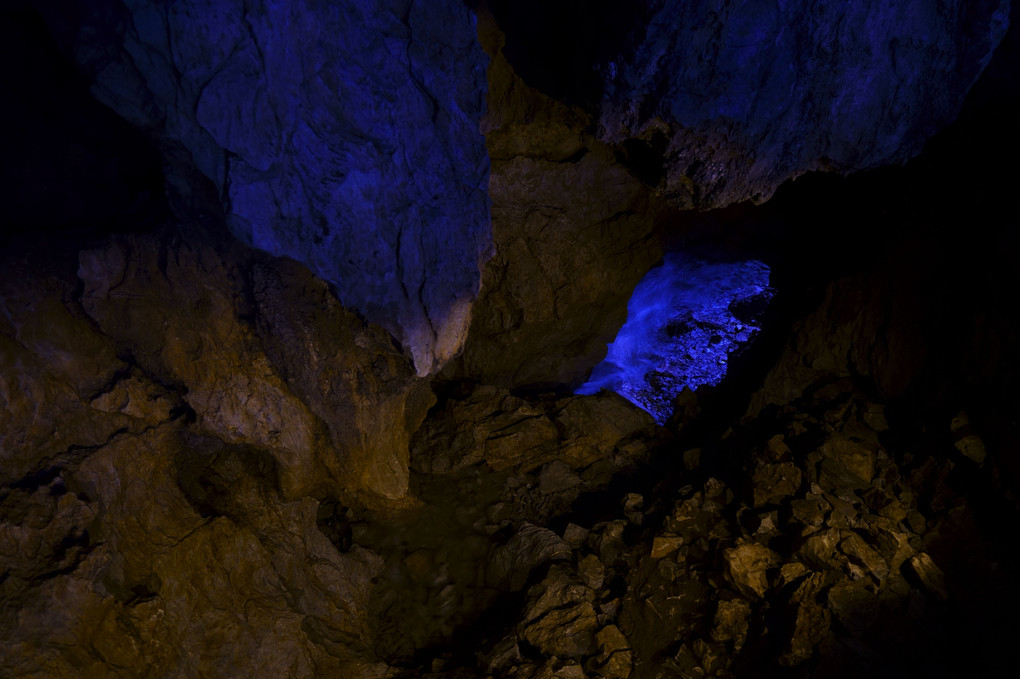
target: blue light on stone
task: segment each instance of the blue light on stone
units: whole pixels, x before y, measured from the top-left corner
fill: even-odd
[[[749,198],[763,202],[786,179],[819,169],[847,172],[904,162],[920,152],[927,139],[957,116],[967,92],[987,64],[1009,25],[1010,0],[652,0],[645,5],[648,18],[641,42],[606,68],[600,127],[603,138],[612,142],[659,133],[671,136],[665,164],[684,170],[667,176],[667,194],[684,206],[719,207]]]
[[[335,3],[316,0],[95,0],[82,35],[84,43],[106,34],[102,49],[78,50],[88,69],[95,74],[94,95],[133,123],[170,143],[181,163],[205,174],[219,192],[228,226],[238,238],[258,249],[295,259],[332,284],[342,303],[389,330],[412,355],[420,374],[430,374],[460,350],[480,283],[480,267],[491,254],[487,155],[479,124],[484,108],[486,56],[478,43],[475,14],[460,0],[350,0]]]
[[[671,415],[675,398],[683,389],[718,384],[725,375],[730,354],[753,339],[760,329],[756,322],[774,294],[769,285],[769,268],[761,261],[709,262],[681,253],[668,253],[661,266],[650,271],[636,287],[628,306],[628,318],[611,345],[604,361],[595,367],[589,380],[576,391],[581,394],[592,394],[603,388],[615,391],[647,411],[661,424]]]

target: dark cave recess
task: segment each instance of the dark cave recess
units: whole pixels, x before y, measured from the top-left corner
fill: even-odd
[[[138,229],[165,210],[162,160],[152,140],[90,96],[89,82],[58,49],[48,27],[34,10],[5,4],[0,23],[0,46],[3,64],[0,87],[9,102],[0,109],[0,127],[4,132],[4,156],[0,171],[0,218],[3,222],[0,245],[15,236],[78,241],[110,233]]]

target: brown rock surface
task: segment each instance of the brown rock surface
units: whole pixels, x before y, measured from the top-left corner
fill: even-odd
[[[0,234],[5,256],[0,278],[0,677],[106,676],[571,679],[641,677],[998,676],[987,668],[1008,654],[1016,634],[1017,562],[1003,539],[1016,523],[1015,493],[1004,471],[1015,421],[988,417],[988,403],[1009,397],[1010,389],[971,390],[938,402],[931,415],[911,399],[951,360],[932,351],[944,331],[972,361],[976,376],[994,374],[1012,344],[993,308],[1012,303],[1005,284],[985,303],[957,277],[928,297],[933,307],[965,309],[936,316],[915,303],[922,288],[964,258],[933,259],[934,277],[918,273],[928,253],[903,233],[905,259],[885,252],[841,268],[874,245],[863,225],[811,224],[832,231],[854,254],[803,248],[826,274],[810,281],[820,297],[796,290],[799,321],[777,314],[775,353],[746,354],[750,372],[733,374],[737,386],[684,394],[679,415],[663,428],[616,394],[570,397],[561,388],[582,378],[621,319],[632,284],[658,259],[666,211],[636,172],[639,143],[608,148],[585,112],[531,89],[513,72],[483,11],[481,30],[492,57],[487,133],[496,246],[463,355],[433,384],[422,379],[389,335],[341,306],[327,285],[293,262],[271,259],[197,229],[159,227],[146,234],[92,235],[83,246],[55,239],[33,254]],[[687,165],[695,149],[670,148],[666,191],[710,202],[741,188],[714,163]],[[720,136],[691,141],[727,165],[744,162]],[[637,112],[650,149],[658,132],[686,138]],[[932,321],[967,314],[983,303],[963,329]],[[954,186],[977,167],[963,163],[947,172]],[[763,385],[742,420],[745,391]],[[803,280],[780,270],[787,294]],[[1005,226],[1002,252],[1017,249]],[[967,244],[957,233],[946,249]]]
[[[111,240],[107,245],[81,252],[78,274],[83,283],[82,306],[105,334],[130,347],[135,360],[149,373],[181,389],[186,403],[195,411],[198,426],[230,443],[271,449],[282,472],[280,482],[286,496],[294,498],[307,493],[326,479],[324,439],[316,430],[320,425],[306,407],[290,393],[261,350],[251,329],[238,321],[240,272],[235,263],[224,259],[212,248],[185,242],[169,249],[153,237],[137,236]]]
[[[654,436],[655,424],[649,415],[615,393],[608,392],[591,396],[576,396],[551,400],[529,400],[491,386],[480,386],[461,399],[451,399],[432,415],[416,435],[412,453],[412,465],[423,472],[449,473],[482,463],[497,471],[513,469],[526,473],[558,459],[570,469],[581,469],[609,459],[622,448],[628,456],[644,450],[640,442]],[[634,438],[638,449],[632,450],[626,446]]]
[[[18,676],[100,675],[117,665],[129,676],[255,676],[374,675],[381,666],[373,655],[368,599],[382,559],[357,545],[341,554],[320,530],[317,494],[378,503],[407,493],[407,438],[423,417],[431,397],[391,338],[340,307],[322,283],[292,263],[261,259],[255,264],[239,246],[220,244],[206,233],[164,230],[98,241],[71,257],[46,258],[29,250],[4,269],[2,283],[0,457],[0,674]]]
[[[142,375],[131,375],[130,366],[118,357],[117,343],[96,330],[75,300],[73,280],[43,253],[29,253],[24,259],[11,261],[0,271],[0,310],[0,462],[0,485],[6,485],[81,457],[87,450],[103,444],[121,430],[139,431],[166,419],[177,398]]]
[[[257,312],[256,329],[268,356],[288,386],[329,429],[330,437],[344,457],[341,474],[352,485],[393,500],[406,494],[409,438],[418,427],[435,399],[426,381],[418,379],[407,355],[394,345],[390,336],[379,327],[367,323],[352,311],[343,308],[324,283],[302,267],[285,259],[253,265],[251,281]]]
[[[577,581],[561,567],[553,566],[546,579],[531,590],[520,628],[522,637],[545,654],[568,658],[577,658],[590,653],[596,648],[595,635],[597,620],[592,603],[594,591]]]
[[[806,661],[814,652],[817,645],[828,635],[831,616],[830,612],[818,602],[818,597],[825,583],[824,575],[816,572],[806,578],[795,591],[790,601],[789,614],[791,618],[789,635],[784,653],[778,658],[781,665],[794,666]]]
[[[728,574],[730,579],[740,592],[751,598],[763,596],[769,586],[766,574],[767,570],[779,564],[781,558],[777,554],[765,547],[752,542],[738,542],[738,544],[723,553]]]
[[[579,384],[600,359],[625,319],[627,301],[635,285],[663,254],[657,233],[667,208],[614,158],[611,148],[593,139],[590,116],[577,109],[554,100],[523,83],[501,52],[505,38],[485,11],[479,17],[479,36],[490,57],[488,112],[483,122],[491,163],[489,192],[492,202],[493,258],[487,262],[463,353],[443,374],[468,377],[506,388],[528,385]]]
[[[758,506],[769,503],[773,503],[785,497],[795,494],[799,488],[802,476],[800,471],[795,464],[787,462],[778,464],[762,466],[753,476],[754,490],[754,505]]]
[[[740,600],[720,601],[715,616],[711,635],[714,641],[732,643],[735,650],[739,650],[746,640],[748,629],[748,618],[751,612],[750,606],[746,601]]]

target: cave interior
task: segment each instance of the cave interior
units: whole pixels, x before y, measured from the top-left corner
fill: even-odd
[[[0,211],[0,677],[278,677],[588,679],[727,677],[1002,677],[1015,662],[1020,565],[1012,539],[1020,518],[1020,212],[1016,202],[1020,49],[1012,0],[729,1],[227,0],[13,0],[1,10],[4,143]]]

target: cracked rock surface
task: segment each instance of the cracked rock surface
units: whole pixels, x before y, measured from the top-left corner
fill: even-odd
[[[903,162],[919,153],[926,139],[957,117],[967,91],[987,64],[1009,25],[1009,0],[932,2],[920,0],[890,3],[879,0],[849,4],[838,0],[776,2],[655,0],[646,4],[625,50],[605,57],[600,66],[602,94],[599,122],[600,138],[623,146],[648,177],[674,204],[687,208],[720,207],[743,200],[766,201],[783,181],[811,170],[849,172]]]
[[[39,5],[59,36],[69,32],[67,48],[92,77],[95,97],[168,148],[170,181],[180,192],[191,193],[189,173],[198,173],[212,183],[233,234],[257,248],[296,259],[337,288],[343,303],[388,329],[412,353],[418,373],[425,375],[441,367],[461,346],[490,240],[485,183],[489,164],[478,127],[483,108],[485,58],[476,41],[475,18],[460,1],[418,2],[399,0],[333,5],[311,2],[163,2],[94,3],[76,15],[42,1]]]

